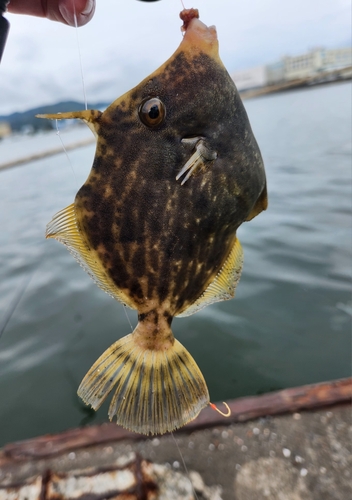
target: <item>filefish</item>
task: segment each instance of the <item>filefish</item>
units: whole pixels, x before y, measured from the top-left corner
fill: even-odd
[[[163,65],[134,88],[117,99],[103,112],[95,110],[40,115],[50,119],[79,118],[86,122],[97,138],[96,153],[89,176],[78,192],[73,203],[55,215],[47,227],[46,237],[55,239],[64,244],[99,287],[114,298],[138,312],[138,324],[134,331],[111,345],[92,366],[79,386],[78,395],[96,411],[114,388],[108,416],[127,429],[144,434],[161,434],[179,428],[195,418],[209,402],[208,386],[194,359],[173,335],[171,325],[173,318],[188,316],[215,302],[233,298],[242,270],[243,254],[236,232],[241,223],[250,220],[267,207],[266,179],[262,158],[236,87],[220,59],[216,29],[201,23],[196,8],[181,11],[184,35],[178,49]]]

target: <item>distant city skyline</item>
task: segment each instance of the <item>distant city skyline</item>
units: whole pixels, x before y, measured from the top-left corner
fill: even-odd
[[[296,80],[301,80],[300,84],[302,84],[302,79],[309,78],[312,84],[312,78],[317,78],[321,83],[324,73],[330,82],[335,78],[338,80],[342,78],[351,79],[352,57],[352,46],[333,49],[320,47],[292,56],[285,55],[273,63],[269,64],[264,64],[236,71],[231,74],[236,84],[238,90],[246,90],[281,84],[285,82]]]
[[[136,84],[170,57],[181,41],[179,12],[182,8],[180,0],[165,0],[150,3],[133,0],[116,1],[112,0],[98,0],[96,14],[89,24],[77,30],[47,20],[6,14],[11,24],[9,37],[0,68],[0,115],[11,113],[67,99],[83,100],[82,82],[77,41],[78,34],[86,93],[88,102],[111,101]],[[308,2],[301,0],[284,4],[278,0],[250,0],[244,3],[232,0],[199,0],[190,6],[199,8],[201,20],[208,25],[215,24],[218,32],[221,57],[230,74],[242,69],[274,62],[285,55],[294,56],[316,47],[334,48],[351,45],[351,6],[349,0],[312,0]]]

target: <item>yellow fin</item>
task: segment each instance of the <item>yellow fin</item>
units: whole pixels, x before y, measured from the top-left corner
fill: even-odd
[[[71,119],[80,119],[84,121],[88,126],[96,137],[98,137],[98,132],[99,126],[97,122],[103,112],[96,110],[83,110],[81,111],[71,112],[67,112],[55,114],[40,114],[36,115],[37,118],[41,118],[54,120]]]
[[[72,204],[67,207],[56,214],[47,226],[46,234],[46,238],[54,238],[65,245],[73,256],[99,287],[111,296],[132,308],[134,308],[129,297],[120,290],[116,286],[101,263],[98,255],[95,250],[90,248],[81,232],[78,228],[76,218],[74,204]]]
[[[176,339],[169,349],[151,350],[144,347],[136,341],[136,331],[142,327],[140,322],[133,333],[122,338],[105,351],[90,369],[79,386],[78,393],[84,402],[96,410],[100,407],[112,389],[116,386],[116,390],[111,402],[109,410],[109,417],[111,421],[116,415],[117,424],[135,432],[146,434],[162,434],[178,428],[193,420],[209,402],[208,390],[202,374],[194,360],[185,348]]]
[[[268,205],[267,189],[266,184],[265,185],[259,197],[251,211],[246,220],[246,221],[250,221],[251,220],[258,215],[263,211],[267,209]]]
[[[218,301],[228,300],[234,298],[235,291],[241,275],[243,264],[243,252],[242,247],[238,238],[236,238],[235,243],[229,255],[221,269],[215,278],[197,300],[187,308],[177,315],[177,317],[183,317],[188,316],[197,312],[203,308]]]

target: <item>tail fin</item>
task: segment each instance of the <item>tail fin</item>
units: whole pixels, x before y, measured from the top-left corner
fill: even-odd
[[[194,360],[185,348],[175,339],[174,344],[168,350],[154,350],[143,348],[136,341],[135,331],[140,327],[140,323],[134,332],[122,338],[107,349],[90,369],[79,386],[78,393],[84,402],[96,410],[100,407],[112,389],[116,386],[116,390],[111,402],[109,410],[109,416],[110,420],[117,416],[117,423],[130,430],[144,434],[161,434],[171,431],[184,425],[195,418],[199,413],[209,402],[208,390],[202,374]]]

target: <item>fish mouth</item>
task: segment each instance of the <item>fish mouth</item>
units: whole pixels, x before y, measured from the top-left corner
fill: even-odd
[[[184,40],[188,40],[193,39],[194,41],[197,39],[201,40],[204,42],[212,43],[217,41],[217,32],[215,26],[207,26],[201,21],[195,17],[190,20],[185,28],[180,28],[185,32],[184,36]]]
[[[184,24],[180,29],[185,33],[179,49],[185,50],[190,47],[196,47],[214,57],[218,57],[218,43],[217,32],[215,26],[206,26],[203,22],[198,19],[198,11],[195,9],[186,9],[180,13],[181,20],[184,20]],[[196,14],[190,11],[196,11]]]
[[[217,152],[211,149],[207,143],[205,137],[197,137],[185,138],[181,140],[182,144],[193,151],[193,153],[187,162],[183,166],[176,176],[176,180],[178,180],[186,173],[185,177],[181,180],[181,185],[184,185],[190,177],[196,173],[197,171],[210,168],[216,159],[217,157]]]

